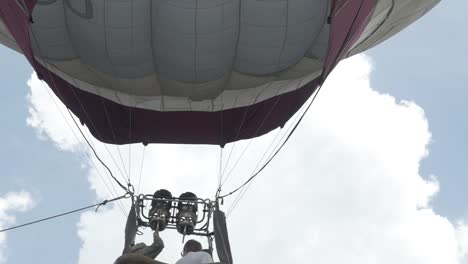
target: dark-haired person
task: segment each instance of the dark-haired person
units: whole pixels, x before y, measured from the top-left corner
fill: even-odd
[[[175,263],[178,264],[198,264],[213,263],[213,260],[210,254],[202,250],[202,246],[201,245],[198,241],[194,240],[188,240],[185,244],[183,250],[181,254],[182,258]]]

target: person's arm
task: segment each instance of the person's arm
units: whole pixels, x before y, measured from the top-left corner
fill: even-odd
[[[139,243],[138,243],[134,245],[129,249],[127,253],[124,254],[139,254],[139,252],[143,249],[147,247],[147,245],[145,243],[141,242]]]
[[[158,261],[151,259],[148,257],[138,254],[125,254],[117,259],[114,263],[115,264],[132,264],[136,263],[141,264],[166,264],[166,263]]]
[[[143,255],[154,259],[161,253],[164,248],[164,243],[162,239],[160,237],[157,230],[153,234],[153,243],[149,246],[145,247],[138,251],[138,254],[142,254]]]

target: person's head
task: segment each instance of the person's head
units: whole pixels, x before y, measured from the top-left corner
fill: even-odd
[[[189,252],[197,252],[202,251],[202,246],[198,241],[191,239],[193,240],[189,240],[185,243],[182,254],[183,256],[187,254]]]

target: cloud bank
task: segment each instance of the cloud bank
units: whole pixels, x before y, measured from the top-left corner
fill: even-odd
[[[15,214],[19,212],[24,212],[33,208],[35,204],[32,198],[31,194],[25,191],[18,192],[10,192],[0,196],[0,229],[8,228],[16,223]],[[8,255],[6,241],[7,237],[7,233],[0,233],[0,263],[7,263],[7,257]]]
[[[255,180],[235,207],[236,196],[227,198],[223,208],[230,213],[228,220],[232,248],[236,263],[419,263],[466,263],[468,251],[468,227],[462,220],[455,224],[432,210],[431,203],[440,187],[435,177],[424,179],[419,173],[420,162],[427,156],[431,135],[423,109],[409,101],[397,102],[394,97],[374,91],[369,83],[373,65],[369,58],[362,54],[342,62],[330,76],[306,117],[290,141],[271,164]],[[147,146],[135,145],[119,147],[106,145],[93,141],[95,148],[116,173],[122,175],[121,180],[129,177],[136,186],[142,177],[140,192],[151,193],[160,188],[166,188],[177,194],[190,190],[202,197],[213,197],[218,181],[220,158],[223,165],[225,183],[224,192],[232,190],[249,177],[265,155],[265,151],[287,132],[288,124],[285,129],[274,131],[260,138],[229,145],[222,152],[215,146],[166,145],[162,144]],[[52,141],[59,149],[79,153],[89,168],[87,178],[98,200],[121,194],[102,169],[83,142],[73,134],[74,127],[68,127],[53,102],[57,102],[33,75],[28,83],[31,87],[29,124],[37,130],[42,139]],[[83,264],[112,262],[121,251],[123,243],[124,211],[128,209],[129,203],[108,207],[97,213],[89,212],[83,213],[78,224],[78,234],[83,242],[78,263]],[[161,234],[166,242],[166,249],[161,256],[162,261],[175,262],[181,247],[181,236],[168,231]],[[150,231],[139,239],[149,242]],[[65,108],[57,103],[63,112]]]

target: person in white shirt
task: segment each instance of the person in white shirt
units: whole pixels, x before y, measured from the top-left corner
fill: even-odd
[[[182,258],[175,263],[178,264],[198,264],[213,263],[213,260],[210,254],[202,250],[202,246],[201,245],[198,241],[194,240],[188,240],[185,244],[183,250],[181,254]]]

